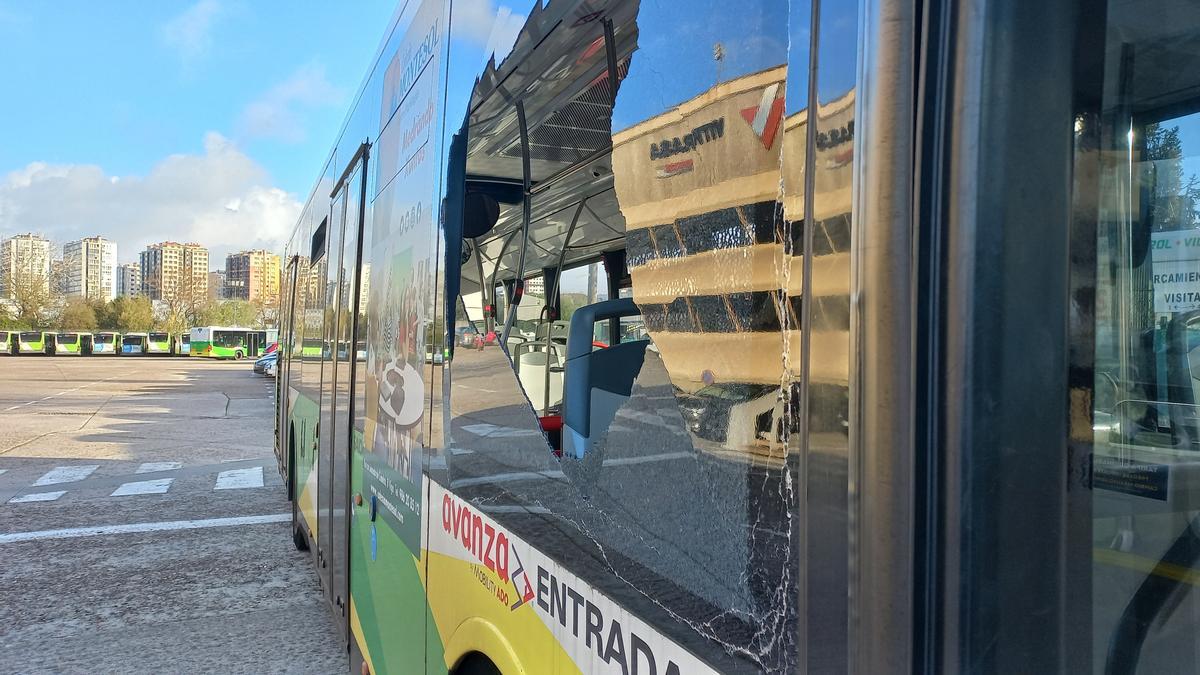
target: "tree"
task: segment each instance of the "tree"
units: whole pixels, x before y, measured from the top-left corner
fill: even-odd
[[[205,316],[205,323],[209,325],[259,327],[261,316],[260,309],[248,301],[234,299],[224,301],[211,305]]]
[[[72,298],[67,300],[62,310],[59,314],[56,322],[59,329],[72,330],[93,330],[99,325],[93,304],[82,298]]]
[[[13,273],[7,283],[15,321],[31,327],[40,327],[47,323],[53,310],[57,295],[55,291],[58,285],[57,280],[48,275],[35,273]]]
[[[1178,126],[1164,127],[1155,123],[1146,126],[1144,131],[1145,141],[1144,159],[1150,162],[1154,192],[1151,206],[1156,229],[1175,229],[1181,227],[1191,227],[1197,219],[1196,204],[1200,199],[1200,182],[1195,175],[1184,177],[1183,152]]]
[[[153,324],[153,312],[152,305],[149,299],[144,297],[118,297],[109,303],[102,323],[103,327],[123,332],[142,332],[149,331]]]

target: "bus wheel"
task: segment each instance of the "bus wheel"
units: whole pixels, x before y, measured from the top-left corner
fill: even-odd
[[[309,544],[301,526],[297,512],[296,501],[292,502],[292,537],[295,548],[299,551],[305,551],[309,550]]]
[[[235,360],[241,360],[245,357],[244,356],[243,352],[239,350],[235,352],[234,356]]]
[[[473,652],[465,656],[454,671],[454,675],[500,675],[500,671],[492,661],[479,652]]]

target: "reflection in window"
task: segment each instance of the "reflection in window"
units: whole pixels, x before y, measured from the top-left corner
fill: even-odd
[[[1179,67],[1181,40],[1194,47],[1200,11],[1194,4],[1165,2],[1139,3],[1109,2],[1108,14],[1105,85],[1099,119],[1080,116],[1075,127],[1078,153],[1094,153],[1101,168],[1096,185],[1077,183],[1077,190],[1098,192],[1096,249],[1094,447],[1092,464],[1093,662],[1097,672],[1196,672],[1200,665],[1196,636],[1200,615],[1200,596],[1195,589],[1200,557],[1200,481],[1200,314],[1200,113],[1200,82],[1195,69]]]

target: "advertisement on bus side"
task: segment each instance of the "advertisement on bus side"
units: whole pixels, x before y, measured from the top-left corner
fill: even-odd
[[[645,675],[674,675],[715,672],[709,666],[508,530],[437,483],[430,480],[428,553],[430,557],[429,603],[444,641],[466,619],[475,616],[493,622],[511,642],[526,672],[566,672],[564,658],[582,672],[618,672]]]
[[[430,303],[436,266],[434,260],[437,215],[439,114],[438,95],[443,51],[444,3],[427,0],[417,8],[403,40],[389,62],[384,81],[379,139],[374,156],[379,193],[373,201],[369,260],[363,260],[372,273],[366,300],[370,316],[367,339],[367,397],[364,439],[363,490],[381,503],[384,519],[414,553],[420,546],[422,453],[428,393],[424,374],[425,326],[433,319]]]

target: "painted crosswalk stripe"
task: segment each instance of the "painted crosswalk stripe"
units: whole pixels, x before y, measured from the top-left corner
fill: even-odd
[[[55,491],[49,492],[28,494],[15,497],[10,499],[8,503],[20,503],[35,502],[54,501],[64,495],[66,491]]]
[[[222,471],[218,475],[214,490],[231,489],[254,488],[263,486],[263,466]]]
[[[76,466],[63,466],[57,467],[48,472],[38,479],[33,485],[35,487],[64,483],[81,481],[99,468],[99,465],[78,465]]]
[[[118,487],[110,496],[123,496],[147,494],[159,494],[166,493],[173,482],[173,478],[161,478],[151,480],[131,482],[125,483]]]
[[[135,533],[184,530],[288,522],[292,517],[290,513],[266,515],[220,518],[185,521],[150,522],[36,531],[28,532],[0,533],[0,545],[44,539],[57,539]]]
[[[136,471],[137,474],[174,470],[178,469],[182,467],[182,463],[178,462],[171,462],[149,462],[141,464]]]

